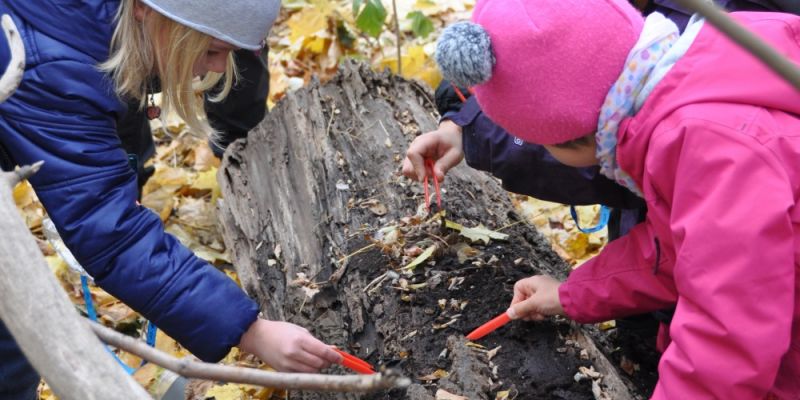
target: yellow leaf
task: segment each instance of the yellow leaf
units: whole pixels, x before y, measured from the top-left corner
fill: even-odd
[[[192,188],[199,190],[210,190],[212,194],[211,205],[216,204],[216,200],[221,196],[221,192],[217,178],[217,167],[210,167],[208,170],[198,173],[191,185]]]
[[[154,176],[150,178],[143,189],[143,194],[142,204],[151,209],[159,213],[180,188],[189,183],[190,177],[186,169],[160,166],[156,169]]]
[[[13,190],[13,197],[16,204],[19,208],[23,208],[38,200],[37,199],[35,193],[32,188],[28,181],[23,181],[16,185]]]
[[[47,383],[42,380],[39,385],[38,391],[39,397],[38,395],[38,400],[58,400],[58,399],[47,384]]]
[[[581,232],[578,232],[567,237],[563,247],[573,259],[579,259],[586,255],[589,248],[589,240],[588,235]]]
[[[215,386],[206,392],[205,397],[208,398],[212,398],[212,397],[216,400],[246,400],[245,393],[243,389],[239,385],[233,384],[226,384],[221,386]]]
[[[295,44],[298,40],[302,40],[315,36],[318,32],[327,30],[328,26],[328,17],[332,15],[335,10],[328,0],[316,0],[311,2],[311,5],[292,15],[287,23],[290,30],[289,41]]]
[[[157,380],[159,375],[163,370],[162,368],[152,363],[149,363],[144,366],[136,370],[133,376],[136,381],[142,386],[149,389]],[[127,364],[130,365],[135,365],[133,364]]]
[[[234,281],[237,285],[241,287],[242,286],[237,273],[233,270],[229,269],[225,269],[224,271],[226,275]]]
[[[327,42],[328,44],[328,39],[321,37],[314,37],[309,39],[304,42],[304,48],[316,54],[322,54],[325,50]]]
[[[501,392],[497,392],[495,399],[496,400],[506,400],[510,397],[509,396],[510,391],[499,391]]]
[[[191,354],[187,351],[179,344],[173,339],[161,330],[160,329],[157,331],[156,344],[155,348],[159,350],[178,358],[182,358]]]
[[[232,347],[228,354],[225,356],[221,362],[223,364],[233,364],[236,362],[240,355],[240,351],[238,347]]]
[[[441,75],[435,62],[425,50],[424,46],[411,46],[406,50],[402,56],[402,68],[404,77],[423,81],[433,88],[436,88],[442,79]],[[397,73],[397,56],[385,58],[380,62],[381,66],[390,68],[393,72]]]
[[[601,322],[597,324],[599,329],[604,331],[607,330],[615,328],[616,326],[615,320],[611,320],[607,321]]]

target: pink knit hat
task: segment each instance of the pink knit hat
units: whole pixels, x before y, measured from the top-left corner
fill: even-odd
[[[464,22],[450,26],[443,32],[438,44],[436,58],[445,78],[464,86],[473,86],[480,106],[492,120],[522,140],[540,144],[559,144],[596,131],[600,109],[609,90],[622,72],[627,55],[638,39],[644,23],[642,15],[625,0],[479,0],[472,15],[474,23]]]

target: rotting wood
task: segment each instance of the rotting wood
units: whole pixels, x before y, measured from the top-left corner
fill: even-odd
[[[432,368],[440,352],[452,370],[475,370],[475,365],[484,365],[489,371],[458,374],[458,382],[446,380],[449,390],[472,399],[483,399],[500,386],[480,352],[460,352],[456,357],[444,347],[463,348],[463,328],[478,325],[487,315],[471,315],[472,306],[442,322],[439,329],[413,325],[428,316],[413,307],[415,295],[396,285],[391,275],[402,271],[376,247],[363,251],[380,226],[423,212],[420,185],[401,177],[398,169],[408,143],[420,133],[435,129],[436,119],[428,90],[417,84],[346,61],[337,76],[323,86],[314,81],[308,87],[287,95],[245,141],[237,141],[226,151],[219,177],[224,199],[220,210],[225,239],[233,257],[240,280],[248,293],[255,297],[268,317],[293,322],[306,327],[324,341],[392,366],[399,366],[418,377],[432,371],[417,371],[412,368]],[[451,170],[443,184],[444,206],[452,218],[484,224],[492,230],[507,226],[515,252],[522,252],[536,271],[563,277],[568,269],[538,233],[514,219],[512,205],[497,181],[482,173],[463,166]],[[506,266],[497,269],[469,266],[459,269],[439,272],[438,265],[417,267],[416,277],[419,287],[452,287],[452,293],[469,293],[472,288],[462,286],[472,273],[495,275],[493,285],[504,280],[495,276],[514,269],[512,261],[502,261]],[[514,322],[510,332],[522,335],[535,331],[557,341],[558,329],[550,325],[539,328]],[[416,383],[403,396],[422,400],[434,392]],[[518,348],[506,348],[491,362],[500,362],[512,352],[520,354],[528,347],[522,342]],[[294,284],[299,275],[316,284],[312,299],[305,288]],[[607,388],[613,398],[631,398],[625,385]],[[343,394],[330,398],[302,392],[300,399],[334,398],[344,400],[360,396]],[[606,376],[618,375],[611,364],[599,363],[595,368]],[[435,234],[437,244],[449,239]],[[424,356],[430,364],[419,363],[417,358]],[[438,343],[436,348],[426,345],[427,340]],[[491,244],[485,248],[496,252],[497,245]],[[565,355],[554,354],[554,359],[566,359]],[[570,380],[577,370],[566,374]],[[503,298],[499,307],[511,300]]]

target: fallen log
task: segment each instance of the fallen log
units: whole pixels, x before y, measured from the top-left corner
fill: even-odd
[[[419,134],[435,129],[437,118],[428,88],[353,62],[345,62],[337,76],[324,85],[313,81],[308,87],[286,96],[247,138],[234,143],[225,154],[219,177],[224,197],[220,210],[224,234],[244,288],[258,300],[266,316],[303,325],[324,341],[343,348],[383,368],[399,370],[415,379],[409,389],[362,397],[423,399],[456,395],[471,399],[491,399],[506,394],[511,398],[595,399],[592,386],[614,399],[636,398],[620,380],[616,371],[593,346],[580,347],[575,337],[591,341],[576,326],[560,319],[538,323],[514,322],[479,342],[485,349],[465,341],[464,334],[507,308],[516,279],[542,272],[564,277],[568,268],[538,233],[516,217],[508,197],[494,178],[462,166],[451,171],[442,187],[444,215],[425,211],[421,185],[402,177],[398,170],[408,143]],[[575,381],[579,368],[593,365],[600,374],[594,379]],[[313,393],[299,393],[298,398],[363,398],[350,394],[322,397]],[[458,225],[479,230],[460,230]]]

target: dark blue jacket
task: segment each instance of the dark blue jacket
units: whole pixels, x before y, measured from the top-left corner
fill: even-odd
[[[20,30],[26,47],[26,68],[23,80],[17,92],[0,106],[0,144],[16,163],[22,165],[44,160],[44,166],[30,181],[66,243],[79,261],[101,287],[139,312],[201,359],[213,362],[223,357],[257,317],[258,306],[224,274],[195,256],[174,237],[166,233],[158,215],[136,203],[137,193],[136,175],[129,165],[116,132],[115,122],[127,107],[114,95],[109,77],[98,71],[97,64],[107,58],[118,0],[0,0],[0,14],[10,14]],[[8,64],[9,50],[5,40],[0,41],[0,71]]]

